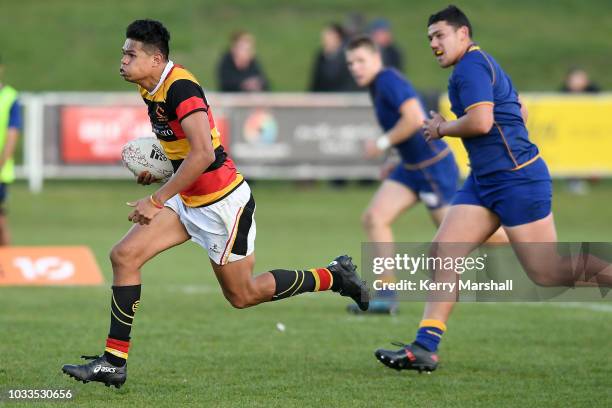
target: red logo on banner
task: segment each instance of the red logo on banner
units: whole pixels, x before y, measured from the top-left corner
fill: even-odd
[[[64,162],[70,164],[87,164],[91,163],[106,164],[118,163],[121,159],[121,149],[129,141],[139,137],[153,137],[150,121],[145,107],[91,107],[67,106],[62,109],[61,121],[62,156]],[[228,150],[229,136],[225,133],[230,130],[224,117],[215,118],[221,137],[222,144]],[[162,116],[166,114],[163,110],[157,110],[155,115]]]
[[[67,163],[117,163],[121,157],[121,148],[129,141],[138,137],[153,136],[149,119],[145,107],[85,107],[69,106],[63,108],[61,117],[62,139],[62,152],[63,160]]]

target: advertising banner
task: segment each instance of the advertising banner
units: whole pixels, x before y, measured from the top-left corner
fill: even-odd
[[[66,247],[12,247],[0,248],[0,286],[50,286],[73,285],[98,285],[104,282],[103,278],[97,263],[90,249],[84,246]]]

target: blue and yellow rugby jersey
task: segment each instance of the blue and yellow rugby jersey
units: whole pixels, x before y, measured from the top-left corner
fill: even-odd
[[[538,148],[528,139],[528,133],[520,111],[520,104],[518,100],[518,95],[509,77],[491,56],[484,52],[477,45],[472,45],[456,65],[449,79],[448,92],[452,111],[459,118],[465,115],[469,109],[482,104],[490,104],[494,106],[494,124],[489,132],[481,136],[462,138],[463,143],[468,153],[471,169],[477,175],[482,175],[501,170],[511,170],[520,168],[529,164],[536,160],[539,154]]]
[[[194,76],[180,65],[173,65],[169,62],[170,70],[166,69],[157,87],[150,93],[145,89],[139,86],[139,91],[148,108],[148,112],[153,130],[176,171],[190,151],[190,144],[181,126],[181,122],[184,118],[197,111],[204,111],[207,115],[211,131],[211,137],[215,154],[215,160],[192,185],[179,193],[186,206],[197,207],[211,204],[226,196],[239,186],[244,180],[242,175],[238,173],[233,162],[228,156],[221,144],[219,132],[216,128],[211,108],[208,103],[203,91]]]
[[[425,112],[420,96],[415,90],[410,82],[396,70],[391,68],[385,68],[377,75],[369,88],[370,94],[379,124],[386,132],[393,128],[401,117],[400,108],[403,103],[412,98],[417,98],[426,117],[428,116]],[[398,150],[403,162],[411,167],[420,168],[433,164],[447,155],[450,151],[447,144],[442,140],[434,140],[427,142],[421,129],[420,129],[407,140],[393,146]]]

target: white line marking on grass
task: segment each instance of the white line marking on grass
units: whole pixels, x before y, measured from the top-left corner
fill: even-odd
[[[540,307],[546,307],[578,309],[586,310],[603,312],[608,313],[612,313],[612,304],[606,303],[575,302],[541,302],[507,303],[498,302],[496,303],[487,303],[489,302],[483,304],[494,305],[507,305],[509,304],[517,306]]]
[[[564,302],[562,303],[551,303],[553,306],[561,308],[569,308],[582,309],[594,311],[598,311],[603,312],[612,313],[612,304],[589,303],[569,302]]]
[[[190,295],[208,293],[213,293],[220,292],[220,288],[207,285],[176,285],[174,286],[169,286],[168,289],[173,292],[179,292]]]

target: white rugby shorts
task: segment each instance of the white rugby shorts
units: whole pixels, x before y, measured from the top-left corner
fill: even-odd
[[[179,217],[180,221],[184,226],[194,242],[206,249],[210,258],[218,265],[222,265],[239,260],[253,253],[256,234],[255,211],[255,202],[248,184],[245,180],[241,185],[227,196],[212,204],[200,207],[189,207],[185,205],[178,194],[166,201],[165,206],[173,210]]]

